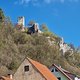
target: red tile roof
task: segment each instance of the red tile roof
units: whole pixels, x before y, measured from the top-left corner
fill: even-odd
[[[27,58],[32,65],[39,71],[46,80],[58,80],[51,72],[45,65],[40,64],[40,63],[29,58]]]

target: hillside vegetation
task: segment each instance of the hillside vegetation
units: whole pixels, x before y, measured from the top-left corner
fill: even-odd
[[[66,69],[72,73],[73,73],[80,76],[80,54],[79,50],[75,49],[73,54],[70,56],[69,54],[71,53],[68,52],[63,56],[59,50],[58,42],[60,38],[60,37],[57,36],[53,34],[47,30],[43,29],[43,34],[40,35],[36,34],[37,33],[31,35],[26,33],[27,32],[23,32],[16,30],[15,26],[13,26],[9,19],[6,19],[6,20],[5,24],[3,20],[1,21],[0,22],[0,75],[5,75],[9,72],[10,72],[14,73],[21,63],[26,57],[29,57],[40,62],[41,63],[47,66],[48,67],[49,67],[54,63],[60,65],[65,69]],[[51,45],[50,44],[47,38],[45,37],[47,37],[50,36],[50,39],[55,41],[55,43]],[[2,15],[0,15],[0,16],[4,16]]]

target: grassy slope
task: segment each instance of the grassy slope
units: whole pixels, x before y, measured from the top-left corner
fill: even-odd
[[[1,23],[0,24],[0,75],[7,74],[9,70],[10,71],[14,72],[18,67],[23,60],[23,59],[27,57],[27,56],[42,63],[43,64],[44,64],[49,67],[54,63],[57,64],[59,64],[64,68],[75,74],[80,75],[80,53],[75,53],[71,56],[65,55],[67,56],[62,56],[59,51],[59,47],[57,43],[57,42],[59,38],[54,36],[55,35],[51,36],[51,39],[54,39],[56,43],[51,46],[50,46],[48,41],[45,36],[46,35],[40,35],[40,36],[36,34],[30,35],[29,35],[26,33],[21,32],[14,29],[10,23],[9,23],[6,25],[5,25]]]

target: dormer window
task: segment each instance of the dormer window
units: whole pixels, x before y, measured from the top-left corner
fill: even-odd
[[[55,72],[59,72],[58,71],[55,67]]]
[[[24,65],[24,70],[25,72],[29,71],[29,65],[25,66]]]
[[[54,72],[54,69],[52,69],[51,72]]]

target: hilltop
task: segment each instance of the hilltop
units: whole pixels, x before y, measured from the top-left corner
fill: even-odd
[[[24,30],[21,29],[23,29],[22,25],[18,27],[14,26],[10,20],[11,19],[6,18],[3,12],[2,11],[1,9],[0,12],[0,35],[1,33],[0,38],[0,75],[4,75],[8,73],[9,72],[10,72],[14,73],[23,60],[27,57],[29,57],[40,62],[48,67],[49,67],[54,63],[58,65],[60,65],[65,69],[71,72],[72,73],[80,76],[80,53],[78,49],[74,48],[72,48],[73,50],[73,52],[72,52],[68,50],[63,54],[63,53],[60,49],[59,43],[61,42],[61,38],[53,33],[49,31],[46,25],[42,25],[42,27],[41,32],[43,33],[38,33],[38,31],[34,32],[34,30],[31,34],[30,30],[29,32],[30,28],[24,28]],[[32,25],[35,23],[33,22],[29,22],[30,25]]]

